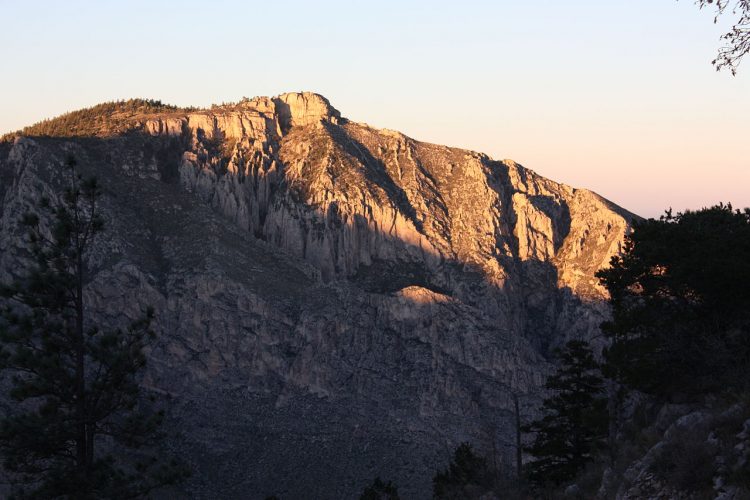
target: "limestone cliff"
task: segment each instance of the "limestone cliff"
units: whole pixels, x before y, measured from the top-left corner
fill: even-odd
[[[490,434],[503,441],[512,430],[512,393],[520,394],[526,414],[532,412],[547,370],[549,350],[569,338],[593,338],[607,312],[594,275],[620,248],[633,215],[589,191],[554,183],[511,161],[497,161],[477,152],[419,142],[399,133],[350,122],[317,93],[294,93],[197,110],[143,108],[117,117],[117,129],[106,128],[115,118],[103,117],[86,137],[16,137],[13,143],[0,143],[0,273],[4,279],[18,272],[17,258],[22,239],[14,222],[39,195],[56,195],[60,180],[59,164],[68,152],[76,155],[84,172],[96,174],[105,186],[104,211],[110,224],[92,259],[91,309],[101,321],[120,323],[150,304],[158,311],[159,340],[151,352],[145,386],[172,395],[170,415],[182,436],[173,443],[195,465],[189,491],[199,498],[262,498],[273,493],[285,498],[350,498],[376,475],[394,479],[408,498],[428,497],[433,471],[446,462],[448,450],[464,439],[490,450]]]

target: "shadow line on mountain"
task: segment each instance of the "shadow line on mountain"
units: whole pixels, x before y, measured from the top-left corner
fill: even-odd
[[[383,189],[393,204],[403,213],[406,218],[412,222],[419,232],[423,232],[422,222],[418,219],[415,208],[411,204],[404,190],[394,182],[388,173],[386,167],[383,162],[372,155],[368,148],[348,133],[343,127],[326,122],[322,125],[330,135],[345,152],[362,163],[366,167],[364,171],[365,176],[369,181]]]
[[[557,268],[549,261],[531,259],[525,260],[499,252],[483,263],[446,255],[432,246],[419,225],[414,227],[421,240],[416,240],[375,225],[360,214],[339,214],[334,202],[324,209],[298,200],[296,208],[309,214],[314,227],[303,228],[304,237],[308,239],[301,248],[290,247],[282,241],[276,241],[266,225],[257,234],[260,238],[322,271],[326,261],[335,263],[328,277],[323,273],[324,281],[346,280],[371,293],[394,294],[408,287],[417,286],[454,299],[481,310],[500,324],[509,321],[522,328],[528,338],[544,338],[552,342],[555,332],[546,327],[564,306],[568,296],[582,303],[604,302],[578,296],[570,287],[560,284]],[[139,161],[150,168],[147,174],[152,176],[154,166],[161,181],[170,184],[178,183],[179,175],[177,171],[185,143],[182,139],[152,137],[142,133],[110,138],[75,138],[71,140],[85,148],[94,147],[108,151],[110,144],[118,143],[126,153],[131,140],[139,148],[139,158],[119,158],[108,153],[104,160],[112,163],[112,168],[132,162],[129,168],[134,169]],[[387,192],[397,211],[408,210],[413,214],[403,214],[411,222],[414,217],[413,208],[402,191],[389,176],[381,162],[372,157],[364,146],[353,143],[357,157],[374,171],[370,180]],[[40,139],[44,141],[54,141],[64,148],[68,139]],[[544,210],[546,201],[542,200],[531,200]],[[221,211],[215,200],[207,202],[216,210]],[[353,255],[341,255],[349,248],[355,248]],[[512,247],[518,248],[517,238],[513,236]],[[569,229],[570,217],[566,210],[567,218],[563,218]],[[193,195],[198,202],[205,203],[200,196]],[[128,176],[146,174],[131,171]],[[494,273],[487,265],[497,265]],[[404,300],[413,300],[407,295],[401,294]],[[252,238],[254,232],[244,228]],[[337,265],[348,260],[348,265]],[[268,209],[274,208],[271,200]]]

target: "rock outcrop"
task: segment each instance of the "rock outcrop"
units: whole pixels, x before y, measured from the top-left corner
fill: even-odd
[[[663,499],[680,499],[713,498],[723,500],[740,500],[748,497],[747,472],[750,461],[750,406],[745,400],[731,401],[716,399],[709,405],[695,404],[665,404],[660,406],[642,400],[639,410],[642,414],[651,413],[655,417],[651,423],[639,429],[639,439],[620,445],[620,454],[615,466],[601,464],[604,469],[599,490],[588,494],[594,499],[635,500],[644,498]]]
[[[98,241],[91,263],[95,276],[89,288],[89,305],[98,320],[116,324],[137,316],[146,305],[156,306],[159,340],[152,350],[144,386],[172,396],[171,418],[182,437],[172,443],[193,463],[194,473],[187,487],[198,498],[352,497],[377,475],[394,479],[407,497],[428,498],[432,473],[447,460],[446,450],[467,439],[481,449],[491,449],[490,434],[504,440],[512,431],[512,394],[520,394],[526,416],[533,412],[548,368],[549,350],[570,338],[592,338],[606,315],[605,295],[593,276],[620,249],[633,215],[591,192],[555,183],[509,160],[496,161],[480,153],[419,142],[394,131],[378,130],[343,119],[324,97],[310,93],[295,93],[195,111],[174,111],[133,119],[127,134],[81,139],[22,137],[0,147],[0,273],[5,280],[17,272],[21,237],[14,222],[39,195],[55,196],[60,184],[59,164],[67,153],[76,154],[84,173],[95,173],[103,184],[107,234]]]

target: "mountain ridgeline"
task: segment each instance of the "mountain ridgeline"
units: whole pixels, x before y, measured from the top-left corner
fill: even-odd
[[[182,109],[143,99],[104,104],[32,126],[0,140],[0,278],[7,281],[18,274],[24,239],[16,221],[41,197],[59,194],[63,158],[74,154],[82,174],[98,176],[103,192],[101,206],[110,224],[91,255],[87,302],[96,320],[115,326],[135,320],[149,306],[155,307],[157,340],[150,352],[142,387],[170,397],[169,421],[177,432],[171,444],[191,465],[194,473],[184,486],[197,498],[259,498],[274,494],[282,498],[350,498],[377,476],[395,479],[401,494],[413,499],[429,496],[432,473],[443,465],[457,444],[467,440],[481,450],[497,450],[500,462],[512,464],[513,450],[501,445],[514,439],[514,399],[521,401],[521,413],[531,418],[538,407],[552,349],[572,339],[594,339],[609,313],[605,293],[594,275],[620,251],[634,215],[589,191],[553,182],[509,160],[497,161],[481,153],[416,141],[400,133],[350,122],[317,93],[291,93],[272,98],[256,98],[205,109]]]

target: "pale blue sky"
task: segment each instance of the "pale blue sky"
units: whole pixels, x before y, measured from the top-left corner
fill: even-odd
[[[483,151],[498,159],[511,158],[552,179],[591,189],[639,214],[653,217],[669,206],[684,210],[728,200],[739,206],[750,206],[750,57],[736,77],[715,71],[710,64],[726,25],[714,26],[710,11],[701,11],[689,0],[537,0],[373,2],[107,1],[0,1],[0,68],[0,133],[101,101],[132,97],[149,97],[180,105],[199,105],[297,90],[319,91],[348,118],[399,131],[418,139]]]

